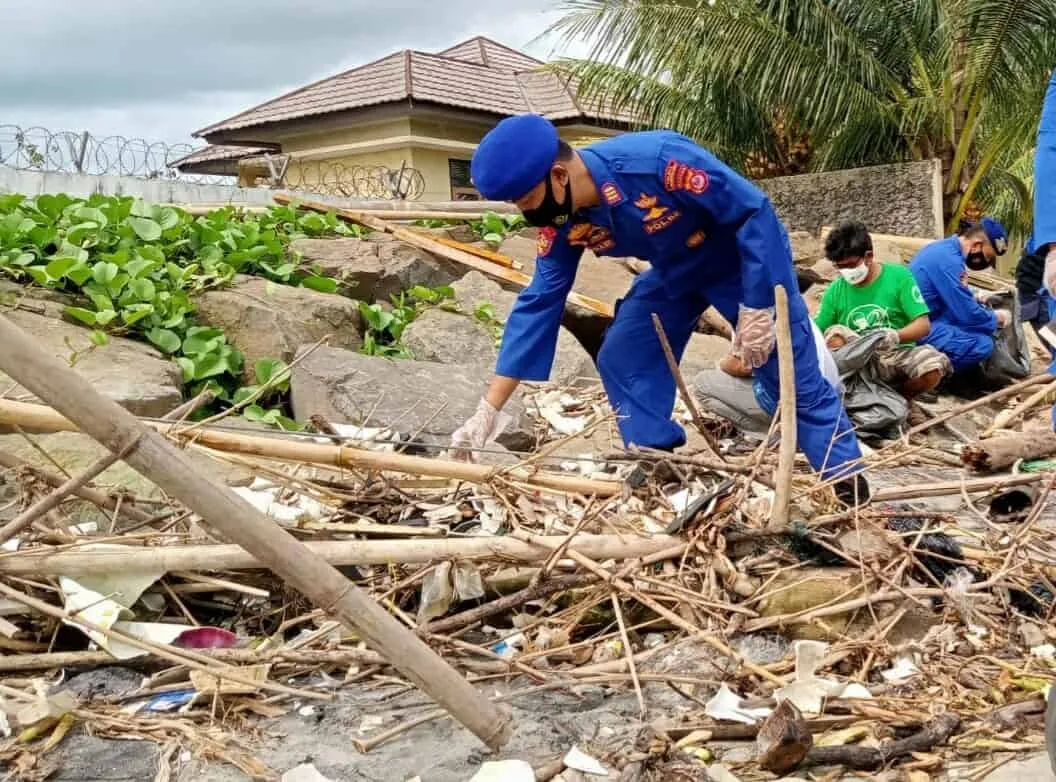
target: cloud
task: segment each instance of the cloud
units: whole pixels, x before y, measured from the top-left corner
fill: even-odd
[[[443,4],[421,0],[306,0],[298,4],[289,0],[93,0],[89,3],[66,0],[0,0],[0,17],[6,21],[0,39],[0,124],[32,125],[176,141],[187,141],[191,132],[298,86],[364,63],[403,48],[439,50],[479,33],[522,50],[560,16],[548,0],[444,0]],[[550,47],[536,46],[530,50],[537,56],[548,56]]]

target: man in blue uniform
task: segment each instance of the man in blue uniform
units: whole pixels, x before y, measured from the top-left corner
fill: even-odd
[[[989,357],[994,349],[996,331],[1010,323],[1011,315],[1006,310],[990,310],[975,297],[966,282],[968,269],[981,271],[994,265],[1007,248],[1007,233],[1000,223],[991,217],[985,217],[978,223],[968,225],[958,234],[927,245],[914,256],[909,265],[930,312],[931,330],[920,342],[938,349],[950,359],[955,373],[962,372],[978,365]]]
[[[812,465],[826,478],[840,478],[837,493],[845,503],[867,500],[868,488],[861,474],[859,445],[838,396],[819,369],[808,310],[799,292],[787,234],[764,193],[691,140],[672,131],[630,132],[575,151],[559,139],[557,130],[547,119],[531,114],[504,119],[484,137],[471,162],[471,177],[485,199],[515,202],[529,223],[540,227],[534,280],[520,294],[505,326],[496,372],[475,414],[452,437],[455,458],[468,458],[494,434],[501,409],[520,381],[545,381],[549,376],[563,311],[584,248],[602,256],[632,256],[652,262],[621,301],[598,354],[597,366],[625,444],[670,450],[685,444],[685,431],[671,419],[676,389],[650,317],[658,315],[679,360],[699,318],[710,303],[736,326],[733,347],[774,401],[779,397],[773,286],[780,283],[788,293],[795,366],[798,442]]]
[[[1045,258],[1041,292],[1045,294],[1049,319],[1056,318],[1056,69],[1051,76],[1043,104],[1037,139],[1034,171],[1035,177],[1034,218],[1033,233],[1028,246],[1031,252]],[[1056,430],[1056,405],[1052,410],[1053,426]],[[1056,374],[1056,360],[1049,368],[1050,374]]]

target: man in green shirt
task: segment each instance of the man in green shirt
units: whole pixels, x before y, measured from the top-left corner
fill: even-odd
[[[879,263],[874,257],[871,238],[864,224],[853,222],[840,225],[826,239],[826,255],[841,274],[825,291],[815,322],[825,335],[827,346],[834,351],[861,335],[879,330],[886,334],[878,360],[880,380],[896,389],[909,400],[935,389],[951,368],[948,358],[933,347],[915,344],[927,336],[931,328],[928,308],[912,274],[905,266]]]

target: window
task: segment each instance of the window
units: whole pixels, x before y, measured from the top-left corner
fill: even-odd
[[[470,160],[449,159],[449,173],[451,194],[452,200],[460,201],[465,200],[481,200],[478,192],[472,185],[470,174]]]

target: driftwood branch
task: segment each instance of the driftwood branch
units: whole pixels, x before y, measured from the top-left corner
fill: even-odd
[[[778,466],[775,478],[776,487],[769,526],[782,527],[788,524],[796,446],[796,396],[793,352],[789,319],[788,296],[783,286],[777,285],[775,289],[777,350],[779,364],[780,416],[780,442]]]
[[[965,445],[961,453],[963,462],[975,472],[995,472],[1007,469],[1020,460],[1031,460],[1045,458],[1056,454],[1056,433],[1050,432],[1033,433],[982,440]]]
[[[951,713],[943,713],[927,724],[917,733],[907,738],[886,743],[878,748],[852,746],[815,747],[809,751],[802,765],[825,766],[841,766],[861,770],[877,769],[898,758],[915,753],[926,752],[946,742],[959,726],[961,721],[958,715]]]

